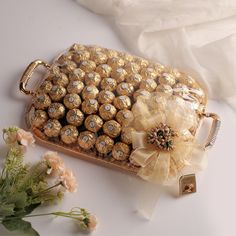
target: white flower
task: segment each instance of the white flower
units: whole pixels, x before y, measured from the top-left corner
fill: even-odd
[[[62,184],[65,188],[66,189],[70,192],[76,192],[77,188],[77,182],[75,177],[72,171],[67,169],[61,174],[60,179],[60,180]]]

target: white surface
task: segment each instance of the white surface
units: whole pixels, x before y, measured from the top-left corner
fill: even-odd
[[[223,236],[236,234],[235,225],[236,197],[235,182],[236,176],[235,167],[236,163],[235,150],[236,113],[223,103],[210,102],[209,110],[218,113],[222,118],[223,124],[216,145],[209,153],[209,166],[198,186],[198,193],[184,198],[175,198],[165,192],[160,198],[152,221],[145,220],[136,213],[134,204],[137,194],[143,189],[137,189],[131,182],[131,178],[124,174],[97,166],[62,154],[66,164],[73,169],[79,182],[78,192],[74,194],[68,194],[59,206],[41,209],[40,212],[62,209],[67,210],[75,206],[83,206],[98,216],[100,224],[94,235],[101,236],[121,236],[125,235],[134,236],[149,235],[172,236]],[[21,74],[28,63],[35,59],[39,58],[49,61],[60,51],[77,41],[86,44],[96,44],[117,49],[125,49],[110,24],[100,17],[91,13],[84,9],[79,7],[75,2],[67,0],[43,0],[39,1],[27,0],[16,1],[9,0],[0,2],[0,51],[1,55],[0,64],[0,76],[1,80],[0,93],[0,128],[15,124],[23,127],[23,118],[25,106],[29,99],[18,92],[18,82]],[[42,236],[82,235],[70,220],[57,218],[45,217],[30,220]],[[46,150],[41,147],[37,146],[28,153],[28,158],[34,160],[39,158]],[[12,235],[0,226],[0,234],[5,236]]]

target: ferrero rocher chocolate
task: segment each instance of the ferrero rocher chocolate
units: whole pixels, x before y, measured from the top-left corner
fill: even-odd
[[[48,117],[46,112],[42,110],[38,110],[34,111],[34,112],[30,118],[30,124],[34,127],[41,128],[43,124],[47,121]]]
[[[76,52],[81,50],[85,50],[87,48],[85,46],[77,43],[73,44],[69,49],[69,51]]]
[[[125,63],[123,59],[119,57],[115,57],[108,59],[108,60],[107,64],[112,67],[113,70],[117,68],[123,67],[125,64]]]
[[[155,70],[155,69],[149,67],[147,68],[143,68],[140,73],[142,77],[144,80],[149,79],[153,79],[155,80],[158,75],[156,71]]]
[[[78,139],[78,143],[80,147],[86,150],[88,150],[94,147],[94,146],[96,142],[96,135],[92,132],[88,131],[84,131],[80,133]]]
[[[129,75],[126,79],[126,83],[127,82],[131,84],[135,87],[138,87],[142,80],[142,76],[139,74],[133,74]]]
[[[49,93],[50,96],[53,101],[60,101],[66,94],[66,89],[63,87],[59,85],[54,85]]]
[[[64,87],[68,85],[69,81],[69,80],[66,74],[62,73],[59,74],[61,75],[55,76],[52,78],[53,84],[58,85],[60,85]]]
[[[123,96],[119,96],[114,99],[113,103],[116,108],[120,110],[125,109],[129,109],[131,106],[131,101],[129,97],[125,95],[121,95]]]
[[[93,114],[97,112],[99,107],[98,101],[94,99],[90,99],[83,101],[82,106],[82,111],[86,114]]]
[[[43,127],[45,135],[49,137],[58,137],[60,133],[60,131],[62,127],[59,121],[55,119],[52,119],[48,120],[44,126],[44,129]]]
[[[134,62],[130,62],[126,63],[126,64],[124,68],[126,71],[126,72],[131,73],[139,73],[140,69],[140,66]]]
[[[117,85],[117,83],[115,79],[111,78],[104,78],[101,82],[101,89],[110,91],[114,91],[116,89]]]
[[[99,73],[102,78],[109,77],[111,73],[112,69],[109,65],[105,64],[103,64],[99,65],[96,69],[96,72]]]
[[[85,84],[87,85],[91,85],[98,86],[100,84],[101,78],[99,74],[95,72],[91,72],[87,74],[86,73],[85,80]]]
[[[96,63],[94,61],[90,60],[85,60],[80,63],[80,67],[84,72],[88,73],[95,70],[96,66]]]
[[[134,59],[135,58],[131,55],[127,53],[121,52],[119,54],[120,58],[121,57],[127,62],[132,62]]]
[[[134,60],[135,64],[136,63],[141,67],[147,67],[149,64],[148,60],[142,58],[136,57]]]
[[[84,87],[84,83],[81,81],[77,80],[73,80],[68,84],[67,89],[68,93],[77,93],[77,94],[81,93]]]
[[[51,100],[49,96],[48,95],[43,93],[38,93],[40,94],[36,94],[33,98],[33,103],[35,108],[44,110],[46,108],[51,104]]]
[[[110,120],[114,118],[116,114],[117,110],[116,109],[113,105],[105,103],[106,104],[101,105],[99,109],[99,115],[100,115],[102,119],[106,120]]]
[[[154,81],[156,80],[150,79],[146,79],[148,80],[143,80],[140,84],[140,89],[147,90],[148,92],[152,92],[156,89],[157,85],[158,84]]]
[[[119,56],[118,55],[117,51],[104,48],[106,49],[102,50],[105,52],[103,53],[107,53],[106,54],[109,59],[112,58]]]
[[[79,126],[82,125],[84,118],[84,114],[78,109],[72,109],[68,111],[66,115],[66,119],[68,123],[75,126]]]
[[[74,57],[72,57],[74,61],[78,64],[82,61],[87,60],[89,60],[90,56],[90,53],[88,51],[84,50],[79,50],[72,56]]]
[[[168,73],[163,73],[159,78],[159,82],[160,84],[164,84],[172,86],[174,85],[176,81],[174,76],[172,74]]]
[[[111,77],[115,79],[117,83],[123,82],[127,76],[128,73],[127,73],[125,69],[121,68],[116,68],[118,69],[113,70],[111,76]]]
[[[92,85],[88,85],[90,86],[85,86],[82,92],[82,96],[84,100],[91,99],[95,99],[97,96],[99,92],[99,91],[96,86]]]
[[[54,119],[58,119],[62,118],[65,114],[65,108],[63,104],[59,103],[52,103],[48,108],[48,114],[50,118]]]
[[[197,85],[196,81],[190,76],[180,72],[180,74],[177,78],[178,82],[184,84],[188,86],[188,87],[195,88]]]
[[[130,110],[126,109],[122,110],[120,110],[116,115],[116,120],[123,126],[125,126],[129,124],[134,118],[133,114]]]
[[[114,138],[118,137],[121,131],[121,126],[117,121],[113,120],[108,120],[110,121],[106,121],[103,126],[103,132],[109,136],[113,138]]]
[[[102,154],[107,154],[112,151],[112,150],[114,143],[113,138],[112,140],[109,136],[105,135],[102,135],[97,138],[96,143],[95,145],[98,152]]]
[[[122,127],[121,137],[121,141],[127,144],[132,144],[132,133],[134,130],[134,128],[130,127],[124,127],[123,129]]]
[[[84,80],[85,73],[82,69],[78,68],[76,68],[76,69],[72,71],[69,75],[69,79],[71,80],[75,80],[82,81]]]
[[[137,97],[141,96],[145,96],[146,97],[150,95],[150,92],[147,91],[142,89],[138,89],[138,90],[134,92],[133,97],[136,102],[137,98]]]
[[[60,132],[60,136],[62,141],[67,144],[71,144],[76,142],[77,140],[78,135],[78,131],[75,126],[71,125],[67,125],[63,127]]]
[[[128,145],[124,143],[120,142],[117,142],[113,147],[112,151],[112,155],[114,159],[121,161],[128,159],[130,153],[130,149]]]
[[[105,64],[106,63],[108,58],[106,54],[105,54],[100,51],[96,51],[98,52],[95,52],[91,54],[91,58],[90,59],[94,61],[97,65],[101,64]]]
[[[71,73],[72,72],[77,68],[77,64],[73,61],[69,60],[66,60],[61,66],[61,72],[67,74]]]
[[[75,94],[68,94],[64,97],[63,102],[65,106],[69,109],[71,109],[78,108],[81,104],[81,99],[79,95],[74,93]]]
[[[99,92],[98,97],[98,102],[102,104],[108,103],[112,103],[115,97],[114,93],[110,92],[112,91],[107,90],[103,90]]]
[[[101,129],[103,124],[103,120],[97,115],[89,115],[85,120],[84,124],[86,129],[93,132],[96,132]]]
[[[156,92],[160,92],[165,93],[169,95],[171,95],[173,92],[173,90],[171,86],[165,84],[161,84],[157,86],[156,91]]]
[[[124,82],[121,83],[117,86],[116,90],[119,95],[124,95],[131,96],[133,94],[134,88],[132,84]]]
[[[160,77],[161,73],[163,73],[166,69],[162,64],[158,63],[152,63],[151,65],[150,63],[150,68],[153,68],[155,71],[158,77],[159,75]]]
[[[46,80],[40,85],[39,90],[41,93],[49,93],[53,86],[52,82],[48,80]]]

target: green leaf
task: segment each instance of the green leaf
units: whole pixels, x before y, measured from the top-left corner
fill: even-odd
[[[14,212],[15,204],[1,204],[0,207],[0,216],[5,216],[3,217],[8,216],[9,216],[13,214]]]
[[[39,233],[35,230],[32,227],[30,222],[25,221],[21,219],[15,219],[7,218],[3,220],[2,223],[5,228],[10,231],[16,231],[26,234],[24,235],[33,236],[39,236]]]
[[[10,203],[14,203],[16,208],[24,208],[26,206],[27,202],[27,194],[24,192],[18,192],[13,195],[9,196],[8,201]]]

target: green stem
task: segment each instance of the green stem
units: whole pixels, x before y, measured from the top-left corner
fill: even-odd
[[[60,182],[56,184],[40,192],[38,192],[34,197],[33,195],[33,199],[36,198],[43,193],[44,193],[62,184],[60,183],[62,182]]]

